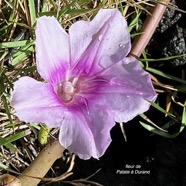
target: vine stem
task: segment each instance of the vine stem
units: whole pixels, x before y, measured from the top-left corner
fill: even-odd
[[[45,147],[34,160],[25,171],[18,176],[22,186],[36,186],[42,180],[37,178],[43,178],[48,171],[56,160],[63,156],[64,149],[56,139],[55,141]]]
[[[41,180],[35,177],[39,177],[43,178],[48,171],[56,160],[63,156],[64,148],[60,145],[58,141],[54,141],[53,143],[49,145],[42,151],[39,154],[26,170],[21,174],[17,177],[20,179],[22,186],[36,186],[40,181]],[[161,4],[157,4],[152,8],[151,15],[149,15],[145,21],[141,31],[143,34],[137,37],[134,42],[133,42],[131,51],[129,55],[136,57],[138,59],[143,51],[147,45],[153,34],[160,20],[161,19],[166,8],[166,5]],[[165,0],[161,2],[163,2],[168,5],[169,1],[170,0]],[[29,177],[27,176],[25,175],[29,175]]]
[[[162,2],[160,3],[162,4],[158,3],[152,8],[151,8],[150,14],[151,12],[151,15],[148,15],[147,19],[145,21],[141,31],[143,33],[137,37],[136,38],[133,43],[132,46],[132,48],[129,55],[133,56],[138,59],[141,55],[144,50],[149,42],[152,36],[160,21],[165,11],[166,7],[166,5],[171,1],[169,0],[160,1]]]

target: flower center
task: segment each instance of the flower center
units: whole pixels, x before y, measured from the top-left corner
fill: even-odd
[[[72,100],[76,90],[76,86],[77,84],[78,78],[73,78],[72,81],[64,81],[58,84],[57,87],[57,88],[56,92],[59,97],[63,102],[67,103],[71,101]]]

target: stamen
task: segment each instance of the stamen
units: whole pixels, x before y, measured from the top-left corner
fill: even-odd
[[[87,112],[88,116],[90,113],[87,99],[86,98],[82,98],[82,99],[84,102]]]
[[[75,87],[78,81],[78,77],[74,77],[76,78],[73,78],[72,83],[73,86]]]
[[[64,82],[63,87],[63,91],[67,94],[74,94],[74,87],[72,83],[70,82]]]

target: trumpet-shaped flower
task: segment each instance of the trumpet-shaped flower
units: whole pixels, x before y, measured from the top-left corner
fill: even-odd
[[[30,77],[22,77],[15,83],[11,101],[11,105],[15,108],[16,114],[20,120],[27,122],[42,122],[51,127],[60,127],[59,142],[70,151],[76,153],[81,159],[88,159],[91,157],[98,158],[104,154],[111,141],[110,131],[116,122],[126,122],[132,119],[137,115],[142,113],[148,110],[150,105],[146,100],[154,101],[156,97],[149,75],[141,68],[138,61],[132,57],[126,57],[131,48],[131,43],[126,21],[118,10],[114,9],[102,9],[97,14],[92,21],[78,21],[71,26],[67,34],[54,17],[49,17],[43,16],[37,20],[36,31],[36,65],[39,73],[46,82],[40,82]]]

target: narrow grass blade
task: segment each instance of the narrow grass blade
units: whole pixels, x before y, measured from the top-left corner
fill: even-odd
[[[136,12],[136,15],[134,19],[133,18],[130,24],[128,29],[129,31],[130,33],[131,31],[135,26],[137,31],[139,27],[139,16],[140,16],[142,11],[138,11],[140,12]]]
[[[71,9],[71,7],[73,7],[75,3],[75,1],[73,1],[70,3],[65,7],[61,10],[59,12],[58,19],[60,19],[67,11]]]
[[[16,147],[13,147],[15,146],[11,143],[6,143],[4,146],[12,151],[16,151]],[[4,137],[3,139],[0,135],[0,143],[3,143],[4,141]]]
[[[144,114],[142,114],[138,115],[141,117],[145,120],[156,128],[162,131],[163,132],[167,132],[169,131],[165,130],[157,125],[153,122]]]
[[[36,22],[36,13],[35,6],[36,8],[35,3],[35,2],[36,1],[32,0],[27,1],[29,2],[29,8],[31,20],[31,25],[33,26]]]
[[[181,58],[182,57],[186,57],[186,54],[181,54],[179,55],[172,56],[161,58],[156,59],[152,59],[146,58],[148,59],[140,59],[142,58],[138,59],[143,62],[144,61],[152,62],[165,61],[169,62],[169,60],[174,59]]]
[[[65,14],[71,14],[69,15],[76,14],[81,14],[86,13],[92,10],[93,9],[70,9],[66,11]]]
[[[0,163],[0,168],[3,169],[8,169],[10,168],[2,163]]]
[[[33,123],[30,123],[30,126],[34,127],[35,129],[40,130],[41,127],[37,124]]]
[[[0,163],[0,168],[5,170],[8,171],[12,172],[13,173],[17,173],[14,171],[6,165],[5,165],[2,163]],[[12,183],[12,182],[11,181],[11,183]],[[6,183],[6,185],[7,185],[7,184]]]
[[[43,0],[43,3],[41,12],[46,12],[47,10],[47,0]]]
[[[139,121],[140,124],[146,129],[151,132],[159,135],[167,138],[174,138],[179,135],[179,133],[171,134],[167,133],[155,128],[155,127],[149,125],[143,122]]]
[[[151,105],[152,106],[161,112],[165,114],[174,120],[176,120],[177,121],[174,115],[168,112],[164,109],[155,103],[147,100]]]
[[[186,84],[182,84],[182,85],[175,86],[175,87],[179,92],[183,92],[186,93]]]
[[[6,42],[0,43],[0,49],[3,48],[10,48],[21,47],[26,45],[30,43],[31,42],[27,40],[24,40],[20,41]]]
[[[56,16],[56,12],[52,11],[48,11],[50,12],[42,12],[38,13],[38,15],[39,17],[44,16]]]
[[[2,145],[6,145],[19,139],[29,134],[31,132],[27,130],[25,131],[21,131],[23,132],[16,133],[8,137],[0,139],[0,147]]]
[[[186,84],[186,81],[179,78],[171,75],[163,72],[159,70],[157,70],[153,68],[146,68],[146,70],[153,73],[168,79],[179,82],[185,84]]]
[[[2,99],[6,113],[11,124],[13,124],[13,123],[10,112],[9,108],[6,97],[3,95],[2,95],[1,99]]]
[[[13,58],[17,57],[18,56],[19,56],[24,52],[30,47],[34,45],[34,41],[30,41],[29,43],[22,47],[17,51],[13,54]]]
[[[31,45],[28,49],[20,53],[20,55],[19,55],[12,60],[12,64],[13,66],[22,61],[24,60],[22,59],[24,59],[30,55],[34,50],[34,47],[32,46]]]

